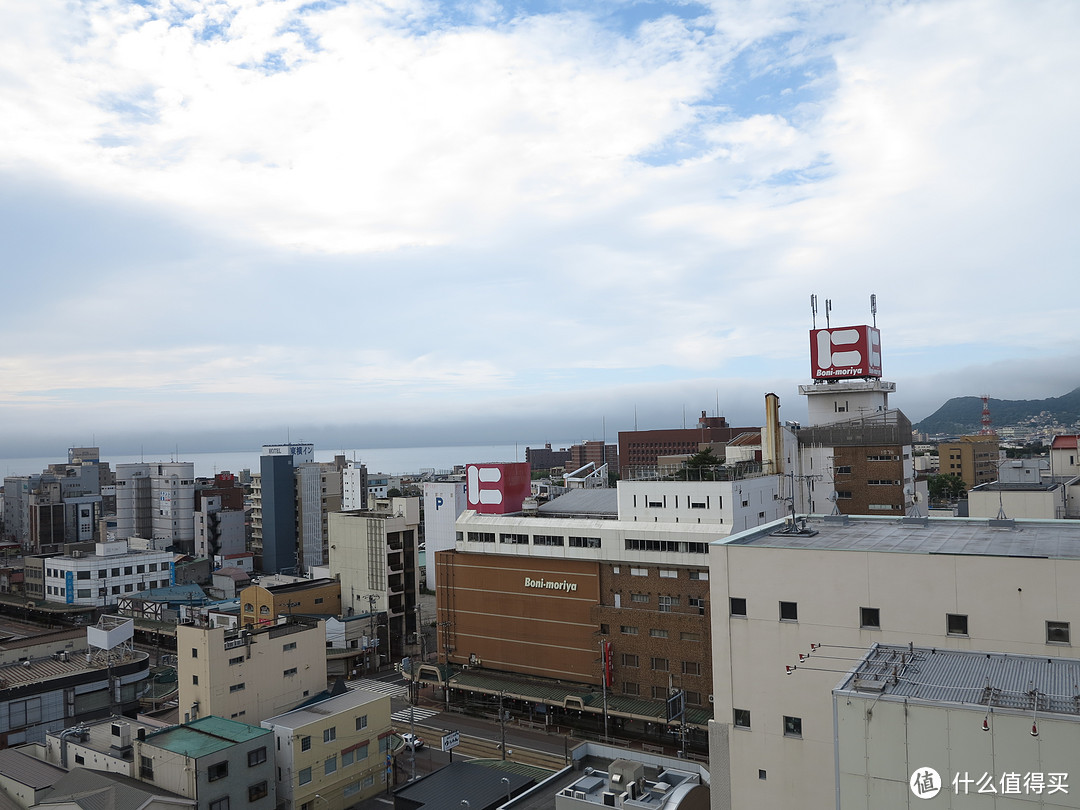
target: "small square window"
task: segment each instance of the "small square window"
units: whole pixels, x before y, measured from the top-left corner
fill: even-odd
[[[860,624],[863,629],[880,629],[880,608],[861,607],[860,610]]]
[[[325,729],[323,734],[324,738],[324,743],[328,743],[336,739],[336,727],[332,727]]]
[[[366,728],[368,720],[367,715],[363,715],[355,718],[355,726],[356,730],[361,730]]]
[[[751,729],[750,711],[745,709],[740,709],[736,708],[734,711],[734,727]]]
[[[784,735],[791,737],[802,737],[802,731],[801,718],[790,716],[784,716]]]
[[[208,781],[215,781],[223,778],[228,775],[228,761],[224,761],[207,766],[207,775]]]
[[[310,750],[312,745],[310,736],[305,736],[301,738],[301,750],[306,751]]]
[[[1050,621],[1046,621],[1046,639],[1047,643],[1063,644],[1070,644],[1070,626],[1069,622]]]
[[[968,616],[964,614],[947,614],[947,635],[968,635]]]
[[[765,769],[759,769],[758,772],[758,776],[759,780],[766,780],[767,776],[767,773]]]
[[[732,616],[747,617],[747,602],[746,598],[730,597],[730,613]]]
[[[780,621],[798,621],[798,610],[796,602],[787,602],[781,601],[779,605]]]

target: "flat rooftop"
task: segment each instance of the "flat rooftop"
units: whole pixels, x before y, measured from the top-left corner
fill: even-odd
[[[207,716],[186,724],[157,731],[146,736],[146,743],[162,749],[193,758],[203,757],[264,735],[271,735],[271,730],[214,716]]]
[[[1000,522],[977,518],[934,517],[912,520],[895,517],[850,516],[844,521],[813,514],[805,518],[807,533],[780,533],[786,522],[777,521],[735,534],[714,542],[732,545],[817,550],[839,550],[926,554],[972,555],[1062,559],[1080,559],[1080,521],[1054,520],[1021,520]]]
[[[358,687],[349,687],[347,692],[279,714],[264,721],[275,726],[282,726],[292,729],[300,728],[323,719],[328,715],[339,713],[383,699],[389,700],[390,696]]]
[[[863,659],[836,688],[834,692],[877,699],[917,700],[986,708],[991,707],[1033,711],[1038,698],[1038,713],[1055,713],[1080,718],[1080,660],[1076,659],[916,647],[901,645],[874,645]]]

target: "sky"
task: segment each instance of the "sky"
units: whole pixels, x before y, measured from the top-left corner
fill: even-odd
[[[797,386],[809,382],[810,294],[832,301],[831,325],[868,324],[870,294],[877,296],[885,378],[898,384],[891,402],[917,421],[955,395],[1036,398],[1061,395],[1080,385],[1080,276],[1077,265],[1080,4],[1070,0],[583,2],[437,2],[426,0],[5,0],[0,15],[0,458],[82,443],[235,449],[310,436],[340,446],[614,438],[619,429],[678,427],[705,409],[738,424],[761,424],[765,392],[779,393],[784,418],[806,413]]]

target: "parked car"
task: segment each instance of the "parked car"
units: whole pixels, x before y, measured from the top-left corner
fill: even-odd
[[[406,746],[410,747],[415,751],[422,749],[424,746],[423,740],[414,734],[406,732],[400,735]]]

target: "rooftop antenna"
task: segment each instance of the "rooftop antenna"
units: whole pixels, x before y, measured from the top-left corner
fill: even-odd
[[[831,299],[826,299],[825,304],[826,328],[831,328],[830,316],[832,308],[832,303]]]
[[[870,306],[872,317],[872,322],[875,329],[876,327],[876,321],[877,307],[876,294],[870,294]]]
[[[816,316],[818,311],[817,294],[811,294],[810,299],[810,303],[812,314],[812,328],[816,329]]]

